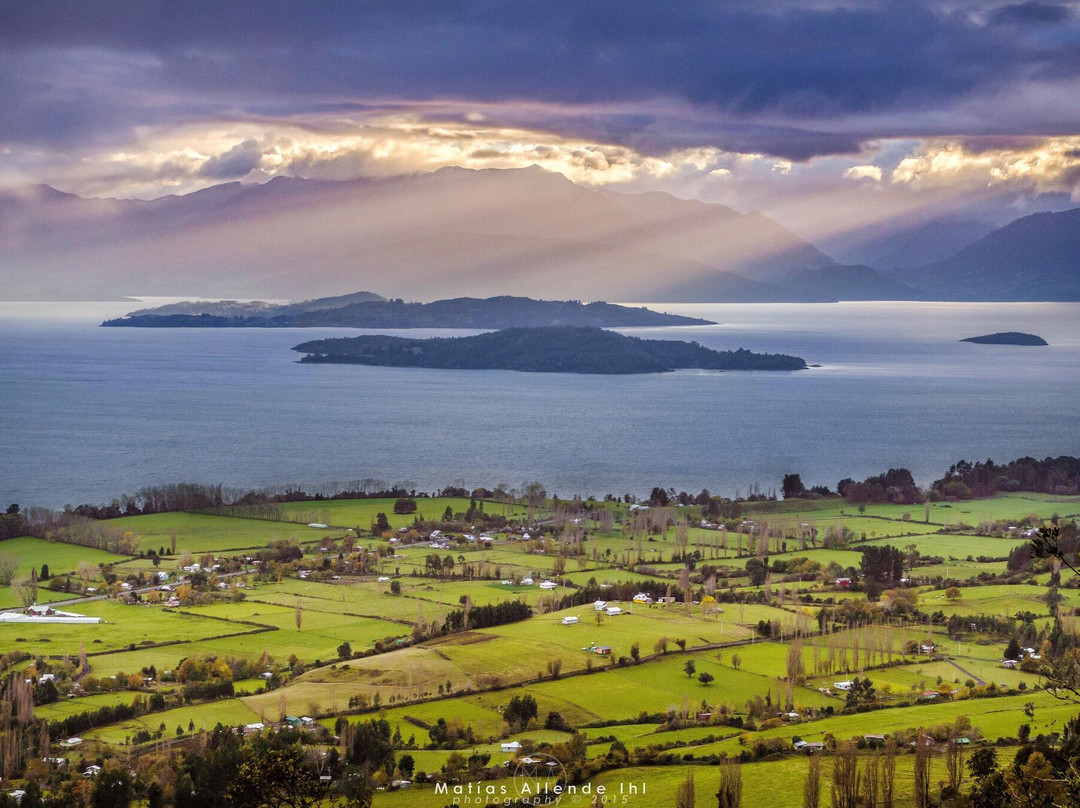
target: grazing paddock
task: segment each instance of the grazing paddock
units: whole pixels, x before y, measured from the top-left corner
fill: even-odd
[[[195,731],[212,729],[218,725],[236,727],[260,721],[260,715],[245,705],[241,699],[233,698],[213,702],[190,705],[160,712],[147,714],[134,719],[87,731],[81,735],[85,740],[100,741],[115,745],[123,745],[141,729],[155,734],[161,724],[165,725],[164,738],[175,738],[177,726],[181,728],[183,734],[189,734],[189,725],[194,722]]]
[[[795,734],[808,741],[821,741],[827,732],[838,739],[857,738],[867,734],[889,734],[896,731],[943,725],[954,722],[960,716],[967,716],[984,737],[992,741],[1000,737],[1015,737],[1020,724],[1030,723],[1033,737],[1040,733],[1060,732],[1064,724],[1076,714],[1076,705],[1061,701],[1044,692],[1028,693],[1013,696],[919,704],[912,706],[829,717],[750,734],[750,744],[760,738],[780,738],[788,741]],[[735,754],[742,748],[736,739],[717,743],[714,751]],[[1023,710],[1028,701],[1035,705],[1035,718],[1029,721]]]
[[[1028,584],[962,587],[960,599],[951,601],[945,597],[943,591],[937,590],[920,593],[919,604],[921,609],[926,612],[941,610],[947,615],[955,614],[965,616],[982,614],[1012,616],[1019,612],[1030,612],[1049,619],[1049,611],[1045,601],[1046,590],[1044,586]],[[1073,606],[1080,605],[1080,591],[1063,588],[1059,590],[1064,605]]]
[[[68,573],[75,574],[81,561],[85,561],[96,567],[103,563],[115,563],[124,561],[127,557],[111,553],[100,549],[30,537],[18,537],[0,541],[0,555],[15,557],[19,562],[15,574],[17,578],[27,578],[32,568],[40,572],[42,565],[47,563],[51,577],[61,576]],[[46,592],[44,582],[39,587],[39,592]]]
[[[120,531],[130,531],[141,540],[139,549],[146,551],[150,549],[170,551],[172,535],[176,533],[176,555],[188,552],[197,555],[264,548],[279,540],[315,541],[325,535],[341,537],[340,531],[326,531],[319,533],[302,525],[251,519],[234,518],[195,513],[172,512],[104,520],[100,525]]]
[[[203,618],[196,615],[165,611],[157,607],[145,606],[128,606],[108,601],[89,601],[70,607],[85,615],[102,617],[103,622],[96,624],[0,624],[0,647],[57,657],[65,655],[76,657],[82,645],[91,657],[91,664],[95,674],[113,674],[117,671],[96,656],[102,652],[129,650],[165,642],[182,644],[166,648],[180,648],[187,643],[242,631],[252,631],[251,627]],[[126,665],[122,667],[130,672],[140,666]],[[166,652],[174,657],[177,651]]]
[[[23,607],[22,594],[14,587],[0,587],[0,611],[17,610]],[[65,593],[52,591],[39,586],[36,601],[41,604],[70,599],[73,595]]]
[[[81,713],[93,711],[106,706],[110,707],[122,704],[132,704],[137,697],[147,698],[147,694],[123,690],[106,693],[91,694],[69,699],[61,699],[52,703],[35,707],[35,717],[51,721],[58,721]]]
[[[416,621],[419,611],[426,621],[442,620],[450,609],[449,605],[441,606],[428,600],[419,601],[411,597],[390,595],[389,584],[381,584],[370,579],[344,578],[332,583],[287,579],[277,583],[261,585],[248,595],[248,602],[266,603],[294,609],[297,599],[301,599],[305,609],[376,617],[398,620]],[[408,591],[405,586],[409,579],[402,579],[404,592]]]
[[[613,583],[651,581],[658,580],[653,576],[639,573],[634,571],[614,569],[594,569],[590,570],[569,572],[559,577],[567,579],[579,586],[584,586],[594,578],[598,584]]]
[[[456,719],[464,726],[471,726],[477,738],[498,738],[507,726],[497,709],[507,702],[512,691],[498,693],[463,696],[453,699],[387,708],[379,712],[347,716],[350,722],[366,721],[375,718],[385,718],[393,728],[399,729],[405,740],[411,735],[416,735],[417,744],[421,746],[426,742],[427,731],[405,719],[411,718],[433,726],[441,716],[449,722]],[[332,728],[334,719],[325,719],[320,722]]]
[[[280,508],[285,519],[301,524],[318,523],[345,528],[358,528],[362,531],[368,531],[380,512],[385,514],[390,525],[395,528],[408,527],[418,520],[435,521],[441,519],[448,505],[455,514],[467,512],[470,504],[470,498],[416,497],[417,511],[410,514],[394,514],[393,509],[396,499],[391,498],[339,500],[281,503]],[[524,506],[478,499],[478,508],[481,504],[486,514],[514,517],[522,517],[527,513]]]
[[[793,689],[795,708],[838,713],[749,733],[715,723],[658,733],[655,722],[590,728],[588,724],[649,718],[677,711],[715,711],[722,706],[745,718],[748,701],[770,696],[765,717],[774,717],[783,701],[791,636],[796,627],[816,630],[821,606],[716,603],[709,615],[702,605],[617,603],[623,614],[598,613],[591,603],[552,612],[557,600],[589,583],[676,582],[684,564],[670,561],[676,531],[639,542],[621,532],[591,533],[584,545],[587,565],[500,537],[490,550],[464,544],[436,549],[423,542],[381,560],[375,573],[355,577],[334,569],[340,543],[324,553],[316,549],[319,538],[340,539],[350,527],[365,531],[380,511],[396,526],[411,524],[414,516],[392,514],[392,499],[287,504],[282,509],[298,522],[270,522],[186,513],[109,520],[109,525],[139,534],[143,549],[168,547],[175,529],[178,552],[243,554],[277,540],[294,538],[306,548],[300,567],[313,571],[310,578],[246,575],[244,597],[179,608],[124,606],[114,601],[79,601],[70,610],[106,618],[101,626],[0,625],[0,649],[73,657],[84,642],[96,677],[135,672],[151,663],[164,672],[194,654],[255,659],[266,652],[281,670],[285,686],[267,693],[261,678],[236,683],[238,697],[176,709],[87,732],[87,753],[166,725],[165,738],[197,728],[276,720],[283,714],[316,716],[329,728],[346,711],[351,722],[381,717],[421,747],[430,739],[424,726],[441,718],[474,731],[477,744],[461,754],[490,754],[493,764],[509,759],[498,744],[503,737],[559,744],[567,734],[540,729],[551,711],[592,738],[612,736],[632,750],[675,742],[700,744],[671,750],[679,758],[740,754],[760,740],[847,738],[944,724],[965,715],[988,740],[1015,737],[1021,724],[1030,723],[1032,734],[1058,732],[1077,709],[1038,690],[1039,677],[999,665],[1007,639],[965,630],[960,640],[948,639],[943,625],[892,623],[804,638],[801,655],[807,684]],[[772,563],[800,558],[858,569],[862,548],[888,545],[946,559],[943,564],[913,569],[912,579],[1003,572],[1005,563],[967,561],[967,556],[1003,558],[1023,540],[935,532],[947,525],[1080,511],[1080,497],[1007,496],[978,502],[935,503],[925,524],[922,506],[868,505],[862,510],[841,500],[797,501],[749,505],[747,517],[775,529],[816,528],[818,546],[800,550],[798,539],[787,539],[786,553],[769,552]],[[1037,629],[1049,622],[1045,573],[1022,585],[963,586],[955,601],[926,585],[918,589],[918,607],[925,615],[1035,615]],[[646,788],[624,804],[668,805],[687,770],[697,777],[697,806],[716,805],[717,767],[676,765],[606,772],[595,783]],[[800,808],[806,761],[792,755],[743,765],[745,808]],[[475,607],[517,600],[534,607],[529,620],[446,635],[409,646],[416,620],[438,626],[468,598]],[[690,527],[689,548],[699,550],[692,595],[699,598],[702,568],[710,563],[739,573],[720,582],[721,593],[759,594],[743,574],[748,558],[718,558],[720,533]],[[22,538],[0,545],[36,567],[46,559],[53,574],[82,560],[83,549]],[[854,676],[869,677],[882,697],[877,711],[839,714],[847,700],[816,689]],[[896,707],[944,684],[963,693],[968,678],[1023,692],[1002,697],[934,701]],[[37,715],[55,720],[106,704],[128,703],[137,695],[127,690],[39,706]],[[375,806],[444,806],[453,799],[423,786],[375,795]],[[500,713],[515,694],[535,697],[539,716],[528,731],[515,735]],[[815,576],[783,585],[774,569],[771,592],[797,590],[841,601],[866,599],[864,592],[836,591]],[[452,753],[445,750],[396,750],[413,755],[418,771],[438,770]],[[824,534],[842,527],[871,539],[840,549],[822,549]],[[425,517],[468,508],[468,499],[417,500]],[[899,808],[909,808],[911,761],[905,752],[898,761]],[[944,658],[905,654],[904,643],[933,639]],[[424,561],[431,554],[453,559],[452,574],[424,574]],[[153,569],[149,558],[123,560],[104,553],[120,573]],[[380,645],[394,650],[338,662],[338,647],[347,641],[355,654]],[[782,639],[758,637],[760,621],[780,623]],[[1065,607],[1080,607],[1080,590],[1060,589]],[[632,569],[639,550],[656,575]],[[461,578],[465,564],[496,580]],[[589,745],[589,758],[606,753],[611,740]],[[499,583],[529,574],[532,587]],[[644,662],[624,665],[635,643]],[[938,758],[931,779],[941,781],[945,764]],[[543,579],[561,580],[555,590],[539,590]],[[167,558],[161,568],[173,572],[179,558]],[[391,548],[365,537],[358,546]],[[824,764],[821,787],[826,790],[831,766]],[[740,539],[728,531],[729,555]],[[651,660],[664,639],[668,653]],[[332,528],[307,528],[307,521],[329,524]],[[738,640],[746,645],[704,649]],[[0,588],[0,602],[17,594]]]
[[[969,535],[933,534],[924,534],[898,539],[886,539],[874,541],[867,541],[867,545],[875,546],[889,545],[906,552],[908,545],[914,545],[921,555],[963,560],[970,556],[974,559],[983,556],[997,559],[1006,558],[1013,549],[1027,540],[1019,538],[997,538]],[[914,568],[913,572],[918,575],[921,568]]]
[[[748,700],[775,690],[777,680],[773,678],[719,664],[708,653],[689,655],[675,654],[661,660],[623,668],[615,668],[590,675],[532,685],[527,687],[542,706],[547,698],[560,699],[596,716],[595,720],[618,720],[636,717],[641,712],[655,713],[678,707],[685,702],[695,709],[704,701],[711,705],[728,704],[741,711]],[[708,685],[702,685],[695,675],[703,672],[711,673],[716,679]],[[697,669],[694,677],[687,676],[683,666],[692,659]],[[814,706],[818,706],[819,694],[807,692],[803,695]],[[827,701],[839,707],[840,701],[831,699]]]

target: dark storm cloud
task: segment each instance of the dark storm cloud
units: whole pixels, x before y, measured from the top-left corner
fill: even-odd
[[[1051,25],[1067,21],[1072,13],[1071,9],[1064,5],[1030,2],[1020,4],[1006,5],[994,10],[990,17],[993,22],[999,24],[1040,25]]]
[[[568,110],[537,115],[562,134],[602,136],[643,149],[713,144],[797,158],[854,150],[863,139],[890,134],[907,113],[938,110],[941,130],[963,134],[964,121],[951,125],[950,110],[1013,83],[1074,80],[1080,75],[1080,24],[1072,6],[1031,3],[1015,5],[900,2],[831,2],[723,3],[689,0],[675,4],[629,0],[564,0],[536,3],[373,0],[369,2],[70,2],[7,3],[0,12],[1,89],[12,113],[0,118],[0,141],[33,144],[117,136],[134,126],[274,111],[295,116],[350,103],[449,100],[506,105],[508,119],[521,119],[516,107],[533,101]],[[625,114],[627,107],[661,99],[697,112],[658,119]],[[1051,124],[1030,119],[1032,133]],[[574,110],[589,105],[602,108],[589,114]],[[1067,120],[1077,110],[1058,110]]]
[[[206,160],[201,167],[200,175],[214,179],[232,179],[244,177],[256,168],[263,155],[263,148],[256,140],[250,139],[238,144],[222,154],[214,156]]]

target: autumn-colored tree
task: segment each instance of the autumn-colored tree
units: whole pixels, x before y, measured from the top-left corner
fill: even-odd
[[[693,773],[688,771],[684,780],[676,787],[675,800],[675,804],[676,808],[694,808],[695,804],[695,786]]]
[[[862,781],[861,774],[858,770],[858,751],[854,742],[846,741],[837,744],[833,762],[831,795],[833,808],[858,808]]]
[[[806,779],[804,783],[803,800],[803,808],[819,808],[820,800],[820,757],[811,754],[808,758],[808,769]]]
[[[5,553],[0,555],[0,585],[7,586],[11,584],[13,580],[19,564],[18,557]]]
[[[896,742],[890,737],[886,742],[884,755],[882,759],[880,783],[881,787],[881,808],[894,808],[895,792]]]
[[[913,775],[914,786],[913,791],[916,808],[930,808],[931,804],[930,789],[930,780],[931,760],[933,748],[933,738],[921,731],[916,736],[916,743],[914,756]]]
[[[879,756],[875,753],[865,757],[862,778],[863,783],[862,790],[862,801],[863,808],[878,808],[880,791],[880,779],[881,769]]]
[[[740,763],[738,759],[721,760],[720,767],[720,783],[717,795],[718,803],[718,808],[741,808],[742,784]]]
[[[966,744],[962,743],[963,739],[960,732],[956,727],[949,731],[948,744],[945,756],[948,784],[954,793],[958,793],[964,776],[964,765]]]
[[[1065,799],[1065,790],[1060,779],[1056,776],[1051,764],[1040,751],[1032,751],[1025,764],[1013,766],[1006,770],[1004,777],[1009,803],[1018,808],[1055,808],[1069,804]]]

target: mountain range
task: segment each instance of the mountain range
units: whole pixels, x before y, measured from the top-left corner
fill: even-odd
[[[946,256],[913,247],[936,231],[899,233],[891,255],[929,255],[935,259],[919,265],[879,270],[865,264],[841,264],[765,215],[654,192],[634,194],[577,186],[562,176],[535,167],[510,170],[447,169],[405,177],[328,181],[279,177],[261,185],[224,184],[186,195],[142,200],[85,199],[41,185],[0,193],[0,297],[8,299],[102,299],[123,295],[307,299],[371,287],[421,301],[482,289],[483,294],[662,302],[741,302],[905,299],[1080,300],[1080,210],[1030,216],[989,233]],[[961,223],[936,229],[952,246],[979,233],[978,225]],[[878,244],[860,254],[889,255],[889,244]]]

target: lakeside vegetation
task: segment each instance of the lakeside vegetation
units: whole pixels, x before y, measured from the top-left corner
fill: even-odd
[[[692,342],[669,340],[646,340],[596,328],[553,327],[549,328],[513,328],[468,337],[417,339],[374,335],[311,341],[295,346],[294,350],[305,354],[300,361],[307,363],[339,363],[451,369],[491,369],[539,372],[606,374],[654,373],[683,369],[737,370],[797,370],[807,368],[802,358],[776,354],[757,354],[746,350],[716,351]]]
[[[1069,700],[1061,665],[1076,658],[1080,497],[1073,457],[957,465],[929,489],[908,491],[904,469],[841,484],[859,496],[805,490],[793,472],[771,497],[754,487],[741,500],[656,487],[646,496],[555,499],[541,485],[418,492],[373,480],[343,484],[342,490],[242,492],[200,486],[170,487],[46,518],[37,510],[9,509],[21,534],[0,543],[0,560],[11,560],[4,608],[65,597],[63,609],[103,619],[98,625],[0,624],[4,711],[0,721],[0,764],[5,782],[56,805],[273,805],[266,781],[294,791],[301,805],[446,805],[455,786],[512,786],[525,758],[558,762],[558,775],[536,774],[548,784],[646,788],[648,804],[715,805],[724,778],[742,782],[741,807],[804,805],[813,767],[820,766],[816,806],[829,805],[837,775],[863,806],[874,769],[877,806],[1003,806],[1018,793],[1043,795],[1045,805],[1069,804],[1080,706]],[[1017,490],[974,496],[983,477],[1017,481]],[[689,774],[697,784],[693,801],[675,799]],[[944,493],[944,484],[965,479],[967,499]],[[160,510],[181,498],[198,509]],[[90,535],[111,537],[100,544],[70,542]],[[881,792],[891,765],[891,803]]]

